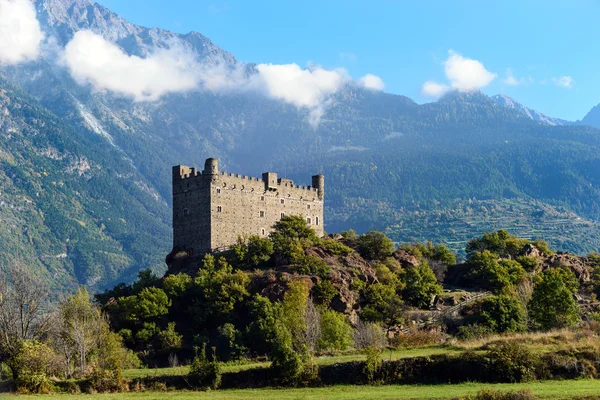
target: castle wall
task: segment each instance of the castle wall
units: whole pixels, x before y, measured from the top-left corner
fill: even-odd
[[[204,170],[201,174],[193,168],[182,166],[173,167],[173,209],[174,249],[199,256],[207,252],[227,249],[236,242],[239,235],[257,235],[267,238],[273,226],[283,215],[302,215],[319,236],[323,236],[323,205],[324,181],[321,175],[313,177],[313,184],[317,184],[318,188],[298,186],[288,179],[278,179],[276,173],[264,173],[262,179],[226,173],[218,171],[218,160],[208,159]]]
[[[239,175],[233,176],[222,174],[211,184],[211,212],[212,218],[211,245],[213,249],[225,248],[236,242],[239,235],[258,235],[262,237],[268,236],[274,224],[284,215],[302,215],[319,236],[323,236],[323,201],[319,199],[316,189],[296,187],[291,180],[280,179],[278,184],[269,183],[270,188],[265,191],[265,183],[262,179],[240,177]]]
[[[211,243],[210,240],[211,219],[210,212],[210,191],[206,182],[206,177],[194,171],[192,175],[190,168],[183,166],[179,174],[179,167],[174,167],[173,178],[173,245],[175,249],[187,251],[192,255],[196,253],[200,254],[210,250]]]

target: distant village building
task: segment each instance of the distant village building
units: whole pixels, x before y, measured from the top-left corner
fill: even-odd
[[[218,159],[210,158],[205,161],[204,170],[200,172],[195,168],[182,165],[174,166],[172,170],[173,210],[173,243],[175,252],[186,252],[191,256],[199,256],[209,252],[224,250],[235,244],[239,235],[258,235],[266,238],[271,231],[273,225],[285,215],[302,215],[319,236],[323,236],[324,175],[316,175],[312,177],[312,186],[297,186],[292,180],[279,178],[275,172],[264,172],[261,179],[231,173],[219,172]]]

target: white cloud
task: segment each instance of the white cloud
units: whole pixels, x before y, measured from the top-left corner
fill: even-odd
[[[67,45],[63,54],[63,60],[69,69],[74,78],[81,83],[91,83],[96,89],[106,89],[114,92],[133,97],[136,101],[156,100],[166,93],[173,92],[180,92],[193,89],[199,84],[198,74],[194,72],[198,67],[193,56],[180,46],[175,45],[168,49],[158,49],[151,55],[145,59],[137,56],[129,56],[119,47],[90,31],[78,31]]]
[[[328,69],[318,66],[303,68],[296,64],[260,64],[255,67],[256,72],[249,74],[244,65],[213,65],[199,63],[194,55],[180,43],[173,42],[170,49],[157,49],[146,58],[126,54],[121,48],[90,31],[78,31],[67,45],[61,56],[62,63],[70,70],[73,77],[82,84],[91,84],[96,90],[106,90],[133,98],[137,101],[153,101],[168,93],[195,90],[203,90],[217,93],[236,92],[254,92],[308,110],[308,122],[316,128],[332,101],[332,96],[346,84],[353,81],[345,69]],[[380,90],[384,87],[382,79],[369,73],[355,83],[367,88]]]
[[[362,86],[367,89],[377,90],[382,91],[385,87],[385,85],[382,79],[378,76],[371,74],[366,74],[365,76],[361,77],[358,81],[358,83]]]
[[[38,57],[40,50],[40,45],[44,37],[37,19],[35,9],[32,3],[28,0],[0,0],[0,64],[16,64],[30,60],[34,60]]]
[[[437,83],[433,81],[426,81],[422,86],[421,91],[424,96],[434,98],[439,98],[450,89],[447,85]]]
[[[556,77],[552,78],[553,83],[558,86],[568,88],[572,88],[575,82],[573,78],[570,76],[559,76],[561,77]]]
[[[525,78],[521,77],[522,78],[516,78],[511,68],[506,69],[506,75],[504,80],[502,81],[506,84],[510,86],[516,86],[521,85],[526,83],[526,82]]]
[[[446,77],[450,80],[452,88],[464,91],[472,91],[480,89],[490,84],[498,75],[490,72],[477,60],[466,58],[450,49],[448,58],[444,63]]]
[[[480,61],[467,58],[459,54],[452,50],[449,50],[449,57],[443,62],[445,75],[450,85],[437,83],[433,81],[428,81],[423,84],[422,89],[423,95],[430,97],[439,97],[450,89],[455,89],[461,91],[472,91],[480,89],[490,84],[498,75],[488,71]]]

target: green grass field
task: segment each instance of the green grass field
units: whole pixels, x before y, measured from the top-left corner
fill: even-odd
[[[382,354],[383,359],[395,359],[424,356],[447,353],[458,353],[464,350],[452,347],[433,346],[432,347],[412,348],[411,349],[388,351]],[[145,377],[162,376],[169,376],[184,375],[188,373],[189,367],[181,367],[150,369],[134,369],[124,371],[124,377],[130,379]],[[351,353],[342,355],[318,357],[315,359],[318,365],[330,365],[340,363],[365,360],[365,354]],[[268,367],[270,362],[256,362],[246,364],[232,365],[224,364],[222,367],[222,372],[235,372],[260,367]]]
[[[175,392],[156,392],[80,395],[56,395],[18,396],[19,399],[56,400],[159,400],[165,399],[170,400],[202,399],[213,400],[290,400],[295,399],[310,400],[391,399],[449,399],[474,394],[483,389],[512,390],[529,389],[534,394],[540,397],[550,399],[567,399],[577,396],[587,396],[600,394],[600,380],[573,380],[569,381],[546,381],[523,384],[480,384],[476,383],[449,385],[417,385],[365,386],[337,386],[318,388],[292,389],[257,389],[229,390],[202,392],[181,391]]]

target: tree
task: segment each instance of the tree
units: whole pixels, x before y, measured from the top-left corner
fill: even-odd
[[[394,249],[394,243],[382,232],[371,230],[357,239],[357,246],[360,254],[367,259],[372,260],[384,260],[391,255]]]
[[[535,328],[545,330],[570,326],[574,325],[579,318],[579,308],[573,296],[574,292],[577,288],[577,281],[572,271],[561,268],[550,268],[538,275],[533,291],[532,297],[528,305],[529,315],[532,319]]]
[[[344,315],[332,310],[324,310],[321,315],[321,336],[319,342],[319,349],[330,351],[335,350],[342,351],[348,349],[353,343],[353,330]]]
[[[288,259],[292,263],[297,263],[304,255],[304,249],[315,245],[319,243],[319,239],[314,231],[307,223],[303,216],[297,215],[286,215],[276,222],[269,236],[273,244],[273,250],[282,258]]]
[[[90,353],[98,347],[99,333],[106,323],[99,308],[92,303],[88,291],[84,288],[80,288],[74,295],[66,299],[59,307],[59,320],[60,326],[58,334],[61,340],[63,353],[67,360],[71,359],[72,354],[76,355],[78,360],[79,368],[81,375],[85,375],[87,363]]]
[[[39,277],[26,270],[24,265],[13,263],[0,273],[0,362],[16,356],[19,351],[24,340],[36,340],[43,341],[47,336],[50,329],[50,318],[43,310],[47,296],[47,289]],[[14,377],[19,372],[11,368]]]
[[[363,320],[373,322],[381,322],[388,333],[394,327],[402,323],[404,316],[404,306],[402,301],[396,292],[395,288],[379,283],[368,286],[364,293],[366,304],[361,311],[360,315]]]
[[[466,318],[468,324],[477,324],[487,328],[492,332],[497,332],[499,333],[524,331],[527,327],[527,316],[524,308],[516,297],[504,295],[493,296],[483,300],[468,309],[466,313],[472,313],[472,315]]]
[[[273,243],[267,238],[262,238],[257,235],[252,235],[250,236],[239,236],[236,244],[232,246],[232,248],[236,256],[236,260],[239,268],[246,269],[251,269],[259,267],[269,261],[274,251]]]
[[[489,289],[497,293],[499,293],[510,288],[515,285],[524,277],[526,273],[522,266],[517,262],[513,260],[499,260],[498,254],[485,250],[472,256],[469,261],[470,270],[465,277],[472,282],[474,286]]]
[[[126,317],[129,321],[147,321],[156,319],[167,314],[171,305],[171,301],[163,289],[151,286],[143,288],[137,295],[129,296],[119,299],[119,303],[125,311]]]
[[[440,294],[442,291],[442,287],[437,283],[437,279],[426,261],[423,261],[419,266],[406,269],[404,274],[405,288],[402,293],[407,302],[414,306],[421,308],[426,308],[430,306],[433,296]]]

